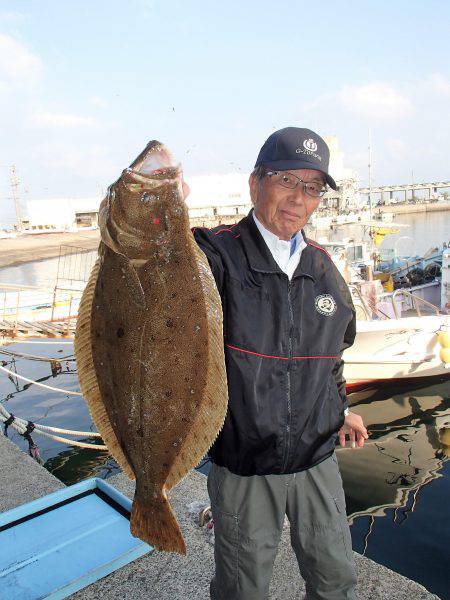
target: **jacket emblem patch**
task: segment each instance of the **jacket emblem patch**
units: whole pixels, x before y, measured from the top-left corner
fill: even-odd
[[[323,294],[315,297],[315,307],[318,312],[323,315],[327,316],[331,316],[335,313],[337,309],[337,305],[333,297],[329,294]]]

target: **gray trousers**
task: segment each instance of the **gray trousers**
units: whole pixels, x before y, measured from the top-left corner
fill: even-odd
[[[267,600],[274,562],[286,514],[290,522],[291,544],[296,555],[301,575],[305,581],[308,600],[330,600],[355,599],[356,576],[349,527],[347,522],[344,493],[336,456],[334,455],[306,471],[290,475],[276,475],[243,477],[234,474],[225,468],[213,464],[208,477],[208,487],[214,521],[215,537],[215,575],[210,585],[211,599],[216,600]]]

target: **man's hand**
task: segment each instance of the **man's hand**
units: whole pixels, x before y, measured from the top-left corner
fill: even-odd
[[[340,445],[344,447],[346,446],[346,434],[349,434],[351,448],[355,449],[356,445],[361,448],[364,444],[364,442],[369,436],[366,427],[364,426],[363,419],[356,413],[349,412],[345,417],[345,422],[339,432],[339,437]]]

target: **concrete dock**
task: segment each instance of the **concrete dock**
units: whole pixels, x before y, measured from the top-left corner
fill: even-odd
[[[208,586],[214,569],[212,544],[208,543],[205,528],[199,528],[187,511],[187,505],[195,501],[208,501],[205,476],[192,471],[171,493],[171,501],[182,529],[188,551],[187,557],[157,552],[142,557],[71,596],[75,600],[106,600],[144,597],[149,600],[209,600]],[[63,484],[1,434],[0,437],[0,458],[2,466],[0,470],[0,510],[4,511],[62,488]],[[355,553],[358,575],[357,597],[361,600],[365,599],[416,600],[440,599],[420,585],[370,560]],[[304,596],[304,584],[299,574],[289,540],[289,527],[286,523],[275,564],[269,600],[301,600]],[[110,484],[129,497],[134,495],[134,483],[121,474],[107,480]]]
[[[430,213],[450,211],[450,202],[445,203],[418,203],[402,204],[398,205],[392,204],[376,207],[376,211],[392,213],[399,215],[417,213]]]
[[[100,238],[99,229],[76,232],[29,234],[21,235],[15,238],[0,239],[0,268],[8,267],[23,264],[28,262],[58,257],[60,252],[60,245],[73,246],[73,252],[87,251],[97,249]],[[66,249],[66,254],[71,253]]]

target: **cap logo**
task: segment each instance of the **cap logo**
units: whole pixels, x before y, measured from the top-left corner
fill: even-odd
[[[328,316],[332,316],[336,311],[337,307],[336,302],[333,297],[329,294],[325,294],[315,297],[315,307],[318,312],[323,315]]]
[[[303,147],[307,150],[312,152],[316,152],[317,148],[318,147],[316,142],[311,138],[303,141]]]

